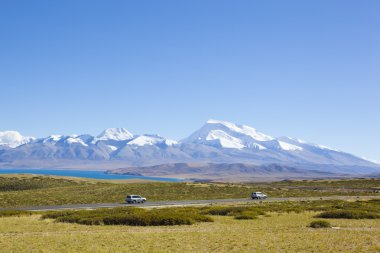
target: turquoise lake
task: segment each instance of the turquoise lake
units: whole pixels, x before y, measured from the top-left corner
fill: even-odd
[[[151,180],[169,182],[181,182],[182,179],[175,178],[153,177],[139,176],[127,175],[123,175],[107,174],[103,171],[79,170],[66,170],[44,169],[0,169],[0,174],[34,174],[43,175],[64,176],[95,179],[106,179],[110,180],[131,179],[138,179]]]

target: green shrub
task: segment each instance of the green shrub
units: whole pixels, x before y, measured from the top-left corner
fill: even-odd
[[[126,208],[103,209],[91,210],[71,211],[51,212],[47,213],[42,216],[43,219],[56,219],[57,222],[72,223],[76,223],[86,225],[119,225],[142,226],[160,226],[183,225],[190,225],[196,222],[213,222],[212,218],[199,213],[199,209],[181,208],[173,208],[155,209],[149,210],[131,207]]]
[[[380,216],[378,213],[359,210],[334,210],[330,211],[326,211],[316,216],[316,217],[321,218],[325,218],[344,219],[376,219],[380,218]]]
[[[146,213],[144,214],[139,214],[124,216],[123,215],[106,217],[103,220],[105,225],[120,225],[143,226],[161,226],[182,225],[190,225],[196,223],[191,217],[187,217],[183,215],[163,214],[160,215],[156,214]]]
[[[235,215],[235,217],[234,218],[238,220],[248,220],[257,219],[258,213],[253,211],[245,211],[240,214]]]
[[[0,217],[4,217],[19,216],[17,217],[24,216],[29,216],[33,214],[33,213],[28,211],[14,210],[2,210],[4,211],[0,211]]]
[[[51,211],[46,213],[41,216],[42,219],[58,219],[56,218],[67,216],[72,214],[76,212],[74,211]]]
[[[214,219],[208,216],[200,214],[194,213],[196,214],[192,214],[191,217],[193,219],[197,222],[213,222],[214,220]]]
[[[327,221],[321,220],[317,220],[312,222],[309,224],[309,227],[314,228],[330,228],[331,226],[331,224]]]
[[[234,217],[235,219],[240,220],[249,220],[256,219],[257,217],[249,215],[243,214],[239,215],[238,215]]]
[[[218,206],[216,207],[212,207],[205,209],[202,213],[211,215],[230,216],[235,216],[243,214],[244,212],[248,212],[253,213],[256,215],[254,216],[263,215],[266,213],[264,211],[256,207],[248,206],[244,206],[226,207],[222,207]]]
[[[211,207],[205,210],[203,213],[213,215],[227,216],[242,212],[248,208],[244,207],[225,207],[218,206],[214,207]]]
[[[73,215],[69,216],[62,216],[57,218],[56,220],[57,222],[70,223],[74,223],[86,225],[103,225],[104,223],[103,219],[99,217],[82,217],[78,215]]]

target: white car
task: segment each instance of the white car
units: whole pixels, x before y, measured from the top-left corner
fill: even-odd
[[[261,192],[254,192],[251,194],[251,198],[254,199],[266,199],[267,197],[267,195],[266,195]]]
[[[146,198],[142,197],[139,195],[128,195],[126,199],[126,201],[128,204],[137,203],[144,203],[146,200]]]

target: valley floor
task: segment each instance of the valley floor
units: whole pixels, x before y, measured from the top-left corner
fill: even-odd
[[[89,226],[73,224],[57,223],[50,220],[41,220],[39,214],[27,217],[6,217],[0,218],[0,252],[380,252],[380,219],[370,220],[330,220],[331,224],[337,228],[313,229],[306,226],[313,220],[314,212],[299,213],[277,214],[273,213],[268,217],[261,216],[255,220],[236,220],[231,217],[213,216],[215,223],[199,223],[187,226],[157,227],[107,226]]]
[[[252,192],[261,191],[268,195],[269,199],[278,198],[303,197],[348,196],[380,196],[380,179],[325,180],[283,181],[267,183],[185,183],[144,182],[101,180],[84,179],[64,177],[55,177],[35,175],[0,175],[0,209],[40,206],[50,206],[103,203],[123,203],[128,194],[140,194],[147,198],[148,202],[163,201],[177,201],[223,199],[234,199],[249,198]]]

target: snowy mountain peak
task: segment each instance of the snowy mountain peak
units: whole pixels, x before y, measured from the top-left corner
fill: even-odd
[[[68,144],[79,144],[83,146],[87,146],[89,145],[85,143],[84,140],[82,140],[80,136],[76,135],[71,135],[66,138],[64,142]]]
[[[105,141],[110,140],[121,141],[133,139],[134,135],[124,128],[109,128],[105,130],[101,133],[101,134],[97,136],[96,140],[101,140]]]
[[[228,148],[243,149],[245,148],[258,149],[262,150],[267,148],[260,144],[262,142],[274,140],[274,138],[259,132],[254,128],[249,126],[243,125],[237,125],[233,123],[225,121],[213,120],[212,119],[207,121],[205,125],[200,129],[181,142],[186,143],[193,143],[204,144],[214,146],[218,146],[224,148]]]
[[[217,120],[211,119],[207,121],[206,124],[213,124],[222,125],[234,131],[239,131],[240,128],[235,124],[230,122]]]
[[[172,146],[176,144],[177,144],[177,142],[172,140],[166,139],[158,135],[141,135],[128,142],[127,145],[142,146],[148,145],[150,146],[158,144],[164,144],[168,146]]]
[[[42,143],[55,143],[59,141],[63,138],[63,135],[51,135],[47,137],[43,139],[42,138]]]
[[[237,125],[233,123],[225,121],[214,120],[212,119],[207,121],[206,125],[218,125],[226,128],[229,130],[240,134],[249,136],[257,141],[267,141],[275,139],[272,137],[257,131],[255,128],[245,125]]]
[[[15,131],[3,131],[5,132],[0,132],[0,146],[6,146],[12,148],[18,147],[19,146],[30,142],[36,139],[33,137],[26,137],[22,136],[19,132]]]
[[[60,144],[60,145],[65,144],[71,145],[72,144],[79,144],[86,147],[89,145],[85,142],[88,142],[93,139],[93,137],[89,135],[81,135],[73,134],[68,136],[60,135],[51,135],[45,138],[37,140],[38,143],[49,144],[55,145]]]

